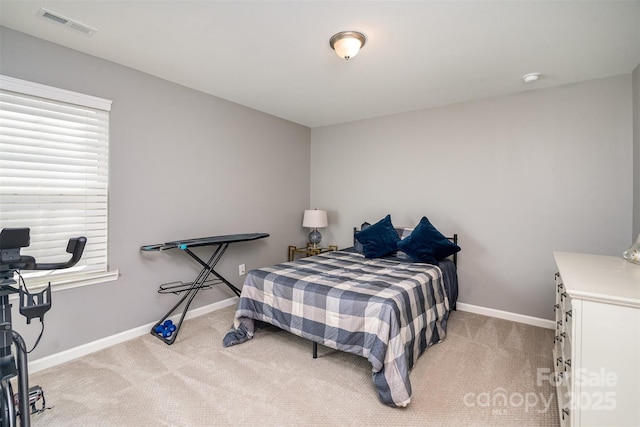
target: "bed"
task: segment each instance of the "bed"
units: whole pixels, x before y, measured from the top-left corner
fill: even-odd
[[[378,256],[370,256],[363,231],[356,233],[359,238],[353,248],[329,252],[273,266],[252,270],[247,274],[234,318],[234,327],[224,338],[224,346],[235,345],[252,338],[255,331],[265,322],[324,346],[366,357],[372,366],[372,379],[381,401],[388,405],[402,407],[409,405],[411,395],[410,370],[424,350],[445,338],[449,311],[455,307],[457,295],[457,276],[455,262],[445,256],[433,263],[418,262],[408,254],[415,255],[409,247],[402,251],[399,243],[416,236],[420,224],[414,229],[394,229],[389,218],[385,230],[395,250]],[[450,245],[450,255],[454,255],[461,249],[457,245],[457,235],[450,239],[440,235]],[[387,241],[387,248],[383,252],[391,248],[391,243]],[[378,227],[379,222],[370,227]]]

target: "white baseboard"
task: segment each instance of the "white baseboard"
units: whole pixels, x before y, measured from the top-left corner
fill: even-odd
[[[458,310],[493,317],[536,326],[549,329],[555,329],[556,325],[554,321],[505,311],[477,306],[465,303],[457,302],[456,306]]]
[[[155,325],[156,321],[148,324],[110,336],[57,353],[29,362],[28,367],[29,373],[34,373],[103,349],[150,333],[151,328]],[[209,305],[190,310],[186,313],[185,320],[200,316],[232,305],[237,304],[238,298],[233,297]],[[175,322],[179,320],[180,314],[168,317]]]

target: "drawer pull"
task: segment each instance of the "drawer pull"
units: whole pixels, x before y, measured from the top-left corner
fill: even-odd
[[[569,295],[565,292],[562,292],[561,295],[561,301],[564,301],[564,298],[568,296]]]
[[[572,317],[572,310],[568,310],[565,314],[565,321],[569,322],[569,317]]]
[[[562,357],[558,357],[556,361],[556,366],[557,366],[562,363]]]
[[[559,308],[560,310],[560,304],[555,304],[554,307],[554,314]]]
[[[569,409],[565,408],[563,408],[562,411],[562,420],[566,419],[565,418],[565,413],[568,418],[569,414]]]

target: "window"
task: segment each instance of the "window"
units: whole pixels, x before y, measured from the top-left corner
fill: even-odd
[[[34,256],[38,262],[62,262],[70,257],[65,251],[69,237],[87,236],[87,244],[81,260],[74,268],[49,272],[23,272],[29,284],[71,284],[89,281],[95,282],[116,279],[108,270],[108,174],[109,113],[111,101],[32,83],[0,75],[0,222],[3,227],[29,227],[31,231],[31,245],[21,250],[23,254]]]

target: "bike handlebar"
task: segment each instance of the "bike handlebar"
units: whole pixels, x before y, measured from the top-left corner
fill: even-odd
[[[65,269],[74,266],[80,259],[83,253],[87,239],[84,237],[77,237],[69,239],[66,252],[72,254],[72,257],[67,262],[59,263],[35,263],[30,266],[30,268],[20,267],[20,269],[39,270],[44,270]]]
[[[51,263],[37,263],[35,259],[30,256],[20,255],[20,247],[25,247],[29,245],[29,229],[3,229],[0,235],[0,272],[11,270],[46,270],[65,269],[74,266],[80,259],[83,253],[87,239],[84,237],[77,237],[69,239],[66,252],[72,254],[71,258],[67,262]]]

